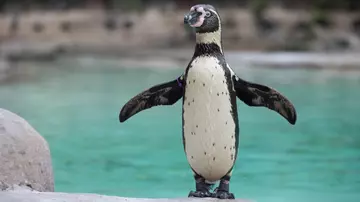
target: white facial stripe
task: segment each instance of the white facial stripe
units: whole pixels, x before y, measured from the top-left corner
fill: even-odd
[[[215,10],[209,9],[210,11],[216,14]]]

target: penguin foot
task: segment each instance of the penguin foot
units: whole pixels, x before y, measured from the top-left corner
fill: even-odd
[[[216,190],[214,194],[213,192],[213,198],[224,199],[235,199],[235,198],[234,194],[227,191],[221,190]]]
[[[204,198],[211,197],[214,195],[208,191],[190,191],[189,195],[187,196],[189,197]]]
[[[214,190],[213,197],[213,198],[224,199],[235,199],[235,198],[234,194],[229,192],[230,176],[226,176],[222,178],[218,187]]]
[[[210,189],[211,191],[214,184],[211,184],[207,183],[205,179],[199,175],[197,174],[194,175],[194,176],[196,184],[196,191],[190,191],[190,194],[189,192],[188,197],[206,198],[208,197],[212,199],[213,193],[210,192]]]

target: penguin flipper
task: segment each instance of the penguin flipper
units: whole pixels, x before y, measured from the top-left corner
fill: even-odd
[[[162,105],[171,105],[177,102],[183,95],[183,78],[182,76],[177,79],[164,83],[156,85],[140,93],[128,101],[123,107],[120,112],[119,117],[120,122],[126,121],[127,119],[141,111],[148,109],[155,106]]]
[[[278,113],[286,119],[290,124],[295,125],[297,118],[297,114],[294,105],[283,95],[279,92],[272,88],[262,85],[245,81],[234,75],[233,77],[234,85],[236,92],[237,97],[249,106],[257,106],[266,107]]]

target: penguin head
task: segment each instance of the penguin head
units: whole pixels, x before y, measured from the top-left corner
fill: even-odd
[[[204,4],[199,4],[190,8],[190,12],[185,15],[184,19],[184,23],[187,24],[195,29],[197,33],[202,33],[215,32],[219,30],[220,28],[220,18],[216,10],[212,5]]]

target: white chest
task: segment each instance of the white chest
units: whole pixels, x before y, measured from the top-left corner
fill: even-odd
[[[209,181],[215,181],[226,175],[233,165],[235,157],[235,124],[231,112],[232,108],[230,100],[230,96],[224,70],[218,63],[217,58],[207,57],[202,57],[194,60],[191,67],[188,72],[186,80],[186,87],[184,101],[184,126],[185,150],[190,166],[199,174]]]

